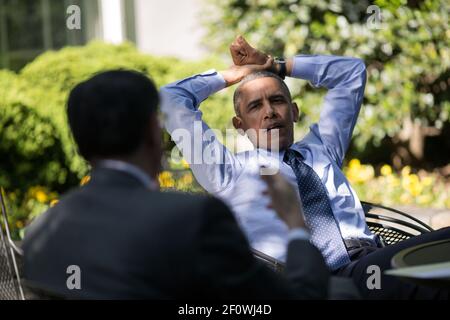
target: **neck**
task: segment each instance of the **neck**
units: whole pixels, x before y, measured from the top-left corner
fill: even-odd
[[[115,160],[124,162],[128,163],[137,167],[145,173],[152,179],[156,180],[159,172],[155,165],[153,165],[148,157],[143,157],[136,155],[132,155],[130,156],[113,156],[105,158],[97,158],[91,161],[91,164],[94,168],[101,160]]]

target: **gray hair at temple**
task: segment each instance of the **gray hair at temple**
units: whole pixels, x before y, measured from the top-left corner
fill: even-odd
[[[236,115],[240,115],[239,107],[241,91],[242,86],[248,82],[252,81],[253,80],[261,78],[270,77],[275,79],[278,80],[281,85],[282,89],[289,99],[291,99],[291,94],[289,89],[283,79],[281,78],[277,75],[271,72],[267,71],[260,71],[248,75],[242,79],[235,91],[234,93],[233,100],[234,108]]]

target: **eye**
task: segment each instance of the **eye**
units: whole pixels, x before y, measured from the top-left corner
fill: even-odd
[[[272,102],[275,103],[279,104],[280,103],[284,103],[285,101],[286,100],[282,97],[276,97],[272,99]]]
[[[258,108],[261,104],[262,103],[255,103],[253,104],[252,104],[249,106],[249,110],[254,110]]]

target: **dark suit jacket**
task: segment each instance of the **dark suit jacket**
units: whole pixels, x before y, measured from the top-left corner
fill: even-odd
[[[138,298],[160,299],[185,298],[312,298],[319,299],[326,298],[328,286],[328,271],[320,252],[306,240],[296,240],[289,243],[286,273],[284,277],[276,274],[254,259],[250,250],[249,245],[228,208],[220,201],[211,197],[186,195],[167,192],[149,191],[134,177],[126,173],[109,169],[100,168],[93,171],[91,182],[87,185],[69,193],[56,205],[36,220],[27,230],[23,245],[25,256],[25,278],[35,286],[61,296],[71,298],[129,299]],[[66,281],[71,274],[65,273],[70,265],[79,266],[81,271],[81,290],[67,288]]]

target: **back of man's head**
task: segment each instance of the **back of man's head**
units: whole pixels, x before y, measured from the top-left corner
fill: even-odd
[[[129,155],[138,149],[144,138],[145,133],[150,123],[150,118],[156,115],[159,98],[156,87],[150,79],[138,72],[120,70],[101,73],[84,82],[77,85],[70,93],[67,109],[69,124],[80,153],[85,159],[104,158]]]

